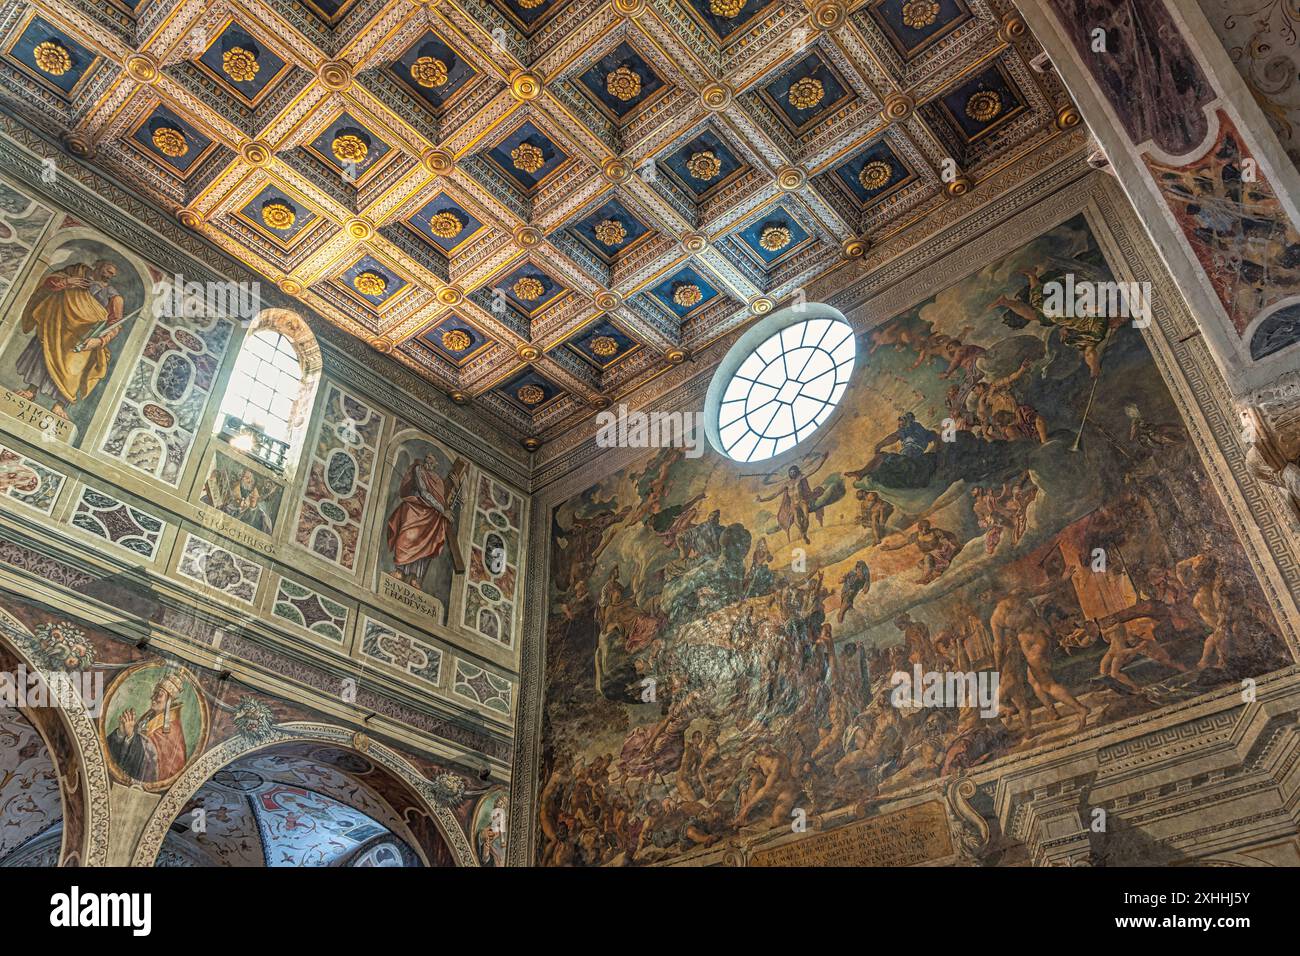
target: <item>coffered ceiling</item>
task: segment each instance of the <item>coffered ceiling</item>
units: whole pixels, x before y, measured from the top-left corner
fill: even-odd
[[[1079,120],[1055,77],[1029,67],[1039,50],[1005,0],[873,0],[808,4],[754,0],[225,0],[53,0],[37,5],[9,0],[0,7],[0,92],[7,107],[123,183],[143,193],[326,319],[412,368],[532,447],[570,428],[856,257],[963,200],[1004,195],[1041,149]]]

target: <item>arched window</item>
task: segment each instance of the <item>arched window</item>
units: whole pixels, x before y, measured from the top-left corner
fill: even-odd
[[[284,310],[265,310],[253,323],[244,339],[227,383],[217,422],[218,434],[235,448],[278,470],[284,470],[292,464],[301,427],[308,416],[320,370],[319,349],[310,331],[298,316]]]

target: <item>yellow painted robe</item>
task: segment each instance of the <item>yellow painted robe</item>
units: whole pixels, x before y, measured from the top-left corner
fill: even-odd
[[[107,308],[87,289],[67,288],[60,290],[51,289],[43,283],[25,309],[21,328],[26,334],[36,330],[42,345],[47,372],[66,402],[72,402],[87,396],[107,373],[110,356],[106,345],[76,353],[75,348],[108,314]],[[92,279],[91,266],[84,264],[75,264],[54,274],[68,278]]]

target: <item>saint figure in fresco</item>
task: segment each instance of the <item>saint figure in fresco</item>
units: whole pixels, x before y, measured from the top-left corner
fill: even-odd
[[[159,680],[153,690],[148,709],[137,718],[133,708],[126,709],[119,715],[117,728],[106,738],[110,754],[120,770],[133,780],[147,783],[167,780],[179,774],[186,763],[187,749],[182,722],[182,704],[179,698],[183,688],[181,676],[169,672]]]
[[[401,481],[398,503],[387,520],[387,542],[394,564],[393,576],[419,590],[432,561],[445,551],[449,550],[456,572],[464,571],[464,563],[457,544],[457,522],[452,510],[466,466],[462,459],[457,459],[445,478],[437,471],[437,462],[433,453],[413,463]]]
[[[216,482],[217,488],[211,479],[205,484],[201,499],[204,503],[216,505],[222,513],[232,516],[256,530],[269,535],[273,530],[273,518],[262,499],[262,492],[258,485],[257,477],[251,469],[244,467],[233,487],[222,487],[222,482]],[[223,476],[228,481],[228,476]]]
[[[107,373],[110,361],[109,345],[123,329],[123,297],[114,285],[118,266],[106,259],[98,259],[91,264],[76,263],[49,273],[31,297],[22,315],[21,330],[33,336],[16,361],[16,369],[25,383],[18,396],[31,401],[43,395],[51,399],[53,415],[68,420],[67,407],[87,397]]]

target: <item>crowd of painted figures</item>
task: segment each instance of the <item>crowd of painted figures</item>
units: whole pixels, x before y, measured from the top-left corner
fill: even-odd
[[[791,825],[792,814],[862,809],[909,786],[972,768],[1285,665],[1287,659],[1249,565],[1219,502],[1205,499],[1205,472],[1137,330],[1095,315],[1057,321],[1042,314],[1043,271],[1030,269],[1014,295],[985,285],[987,311],[970,328],[942,331],[913,312],[867,335],[868,378],[883,390],[893,374],[926,400],[895,408],[897,428],[864,446],[857,436],[764,477],[744,475],[722,460],[692,462],[671,449],[590,489],[557,510],[554,526],[545,749],[540,799],[541,859],[545,864],[646,864]],[[893,675],[930,672],[997,673],[997,715],[968,706],[894,706]],[[736,486],[763,480],[748,499]],[[773,504],[762,517],[747,501]]]

